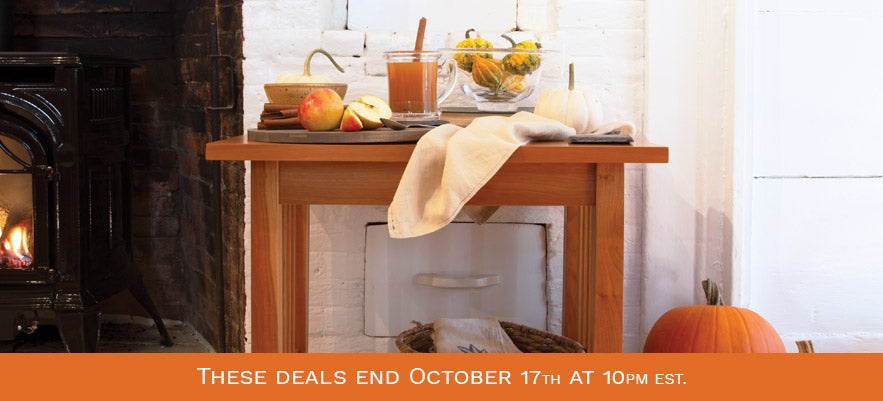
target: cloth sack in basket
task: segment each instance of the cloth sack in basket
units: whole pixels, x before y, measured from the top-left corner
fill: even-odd
[[[499,321],[493,318],[472,319],[459,319],[439,318],[433,324],[434,329],[432,337],[437,353],[521,353],[500,325]]]

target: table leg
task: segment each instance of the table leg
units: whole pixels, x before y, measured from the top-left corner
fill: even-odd
[[[595,204],[591,206],[575,206],[566,208],[565,227],[565,253],[563,334],[580,342],[591,352],[622,352],[623,296],[624,216],[624,164],[606,164],[597,164],[595,179]]]
[[[283,229],[282,300],[283,304],[282,311],[283,330],[282,335],[282,352],[307,352],[308,320],[309,242],[309,205],[283,205],[282,213]]]
[[[280,351],[279,336],[279,291],[280,283],[278,274],[282,257],[281,250],[282,241],[281,226],[282,208],[278,200],[278,162],[253,161],[251,165],[251,192],[252,196],[251,203],[252,214],[251,218],[252,254],[251,281],[251,340],[253,352],[276,352]]]

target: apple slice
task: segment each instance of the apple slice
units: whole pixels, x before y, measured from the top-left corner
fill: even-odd
[[[340,130],[348,132],[358,131],[362,129],[363,125],[360,119],[353,111],[351,107],[347,107],[344,112],[341,121],[340,126]]]
[[[347,110],[350,110],[360,119],[364,129],[372,130],[384,126],[380,120],[381,116],[375,108],[367,104],[359,102],[352,102],[347,105]]]
[[[381,118],[391,119],[392,113],[390,106],[386,102],[380,98],[376,96],[370,95],[364,95],[359,98],[358,102],[366,104],[370,106],[379,114]]]

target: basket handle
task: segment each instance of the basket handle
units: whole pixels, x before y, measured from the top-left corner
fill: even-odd
[[[480,274],[464,277],[448,276],[430,273],[415,274],[413,278],[416,284],[437,288],[460,289],[476,289],[483,288],[499,284],[501,280],[500,276],[496,274]]]

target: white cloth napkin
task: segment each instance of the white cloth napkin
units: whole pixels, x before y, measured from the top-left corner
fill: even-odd
[[[635,131],[635,127],[633,123],[625,121],[620,121],[616,122],[612,122],[601,126],[585,135],[606,135],[610,134],[619,135],[626,135],[633,136]]]
[[[436,320],[433,324],[434,330],[432,336],[437,353],[517,353],[521,352],[510,339],[496,319],[492,318],[484,318],[456,319],[442,318]]]
[[[465,128],[450,124],[437,127],[423,136],[418,142],[405,170],[388,211],[389,233],[392,238],[409,238],[427,234],[442,228],[453,220],[463,207],[496,173],[518,147],[532,141],[565,140],[576,132],[572,129],[559,122],[527,112],[520,112],[508,117],[494,116],[476,118]]]

